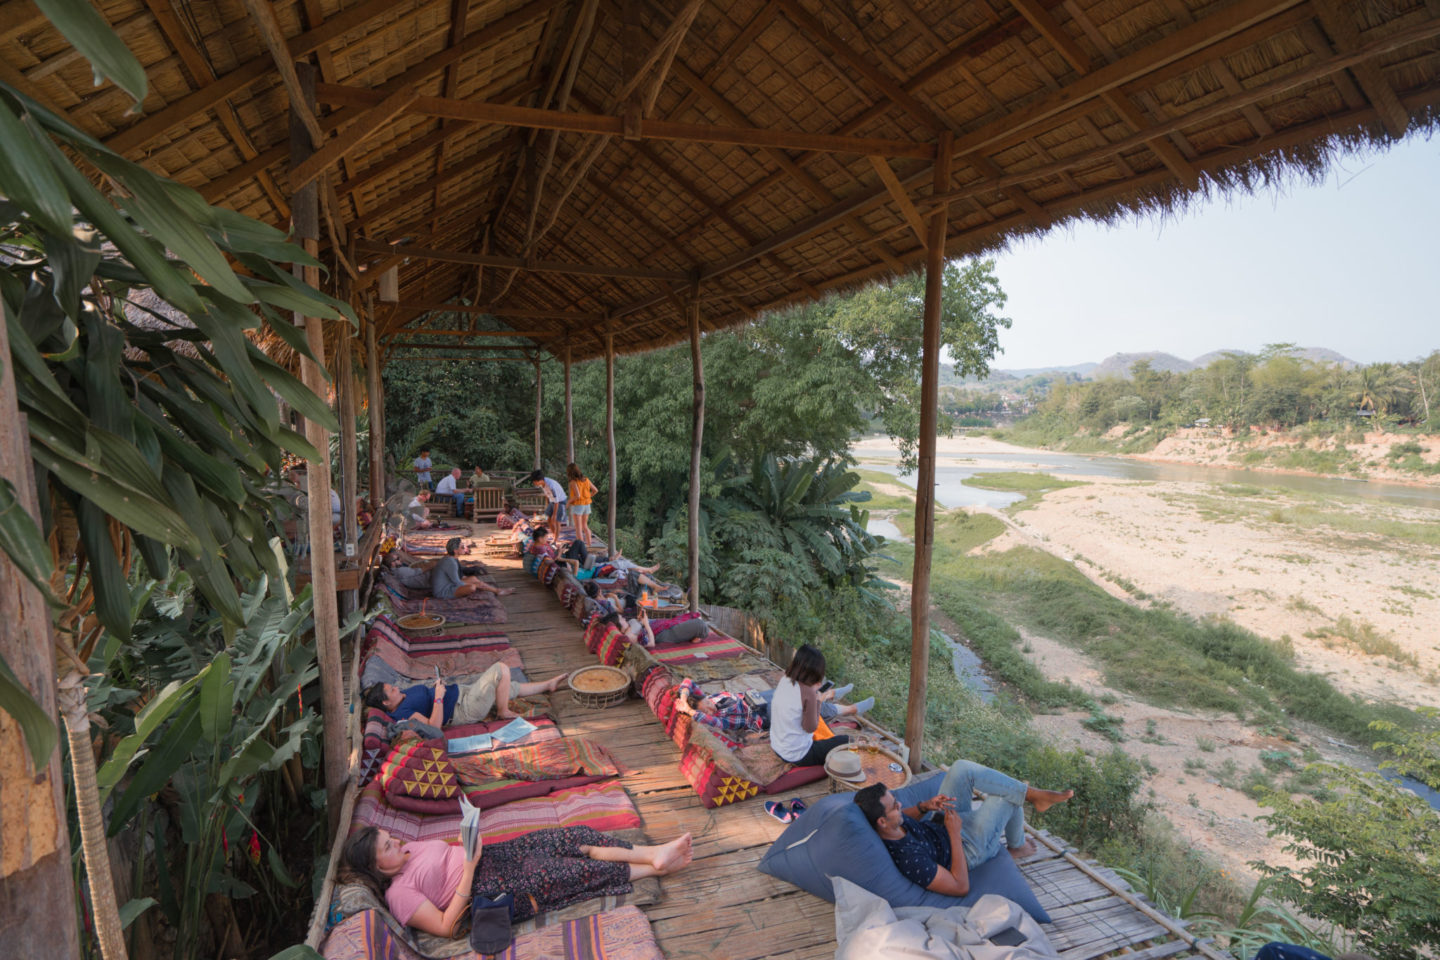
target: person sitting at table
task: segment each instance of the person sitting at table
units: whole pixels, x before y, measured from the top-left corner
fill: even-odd
[[[477,462],[474,466],[472,474],[469,479],[469,488],[473,491],[487,481],[486,475],[481,465]]]
[[[485,569],[479,565],[467,565],[472,572],[467,575],[457,556],[462,539],[454,536],[445,543],[446,554],[431,570],[430,586],[432,595],[438,599],[459,599],[479,591],[501,596],[505,596],[515,593],[514,588],[500,588],[480,578],[477,572]]]
[[[436,487],[435,492],[436,497],[450,497],[454,504],[454,514],[457,518],[464,516],[464,508],[466,500],[466,495],[458,486],[462,473],[460,467],[454,467],[446,476],[442,477]]]

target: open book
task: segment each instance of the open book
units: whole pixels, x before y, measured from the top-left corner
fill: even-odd
[[[473,857],[475,853],[481,846],[482,842],[480,826],[480,810],[468,801],[467,797],[461,792],[460,803],[462,814],[460,829],[461,841],[467,861]]]

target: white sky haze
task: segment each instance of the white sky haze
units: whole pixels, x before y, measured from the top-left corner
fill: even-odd
[[[1323,184],[1295,181],[1279,190],[1196,203],[1180,214],[1119,222],[1114,226],[1080,223],[1025,242],[997,256],[997,275],[1010,299],[1004,311],[1015,323],[999,337],[1003,352],[991,364],[996,370],[1099,361],[1116,352],[1163,351],[1188,360],[1215,349],[1257,350],[1266,343],[1283,342],[1333,349],[1360,363],[1414,359],[1440,347],[1440,140],[1414,136],[1387,152],[1347,156],[1333,166]]]

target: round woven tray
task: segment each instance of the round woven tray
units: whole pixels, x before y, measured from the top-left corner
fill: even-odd
[[[847,749],[860,755],[862,771],[865,776],[864,782],[852,782],[830,777],[832,792],[845,791],[855,791],[880,781],[893,790],[908,785],[912,779],[912,774],[899,753],[874,743],[861,742],[849,744],[836,750]]]
[[[609,666],[595,665],[578,669],[569,675],[567,682],[577,703],[592,709],[600,709],[621,703],[628,697],[631,679],[624,671]]]
[[[426,636],[436,634],[444,627],[446,619],[443,615],[421,614],[412,614],[397,618],[396,623],[403,631],[412,636]]]

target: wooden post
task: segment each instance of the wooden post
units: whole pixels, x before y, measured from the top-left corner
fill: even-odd
[[[384,459],[383,394],[379,354],[377,346],[373,310],[367,310],[364,315],[365,331],[367,389],[369,406],[370,458],[369,470],[370,480],[370,504],[377,517],[386,497]]]
[[[347,321],[342,320],[337,325],[339,330],[336,390],[336,414],[340,423],[341,491],[341,539],[343,555],[348,559],[354,558],[358,536],[355,504],[358,491],[358,457],[355,418],[356,405],[355,400],[356,385],[353,368],[351,327]],[[358,604],[358,590],[347,590],[343,597],[343,608],[339,612],[342,617],[348,617]]]
[[[690,301],[687,307],[691,353],[693,394],[692,407],[692,433],[688,513],[689,605],[691,612],[698,612],[700,605],[700,496],[701,452],[704,424],[705,388],[700,339],[700,315],[699,286],[698,281],[692,288]]]
[[[921,400],[911,610],[912,640],[910,682],[905,731],[911,769],[917,773],[921,770],[930,641],[929,600],[934,530],[934,500],[942,298],[948,206],[942,204],[930,218],[927,234],[926,279],[924,307]],[[951,135],[943,133],[934,170],[934,193],[939,194],[948,190],[951,152]]]
[[[564,394],[565,420],[567,444],[567,464],[575,462],[575,448],[572,399],[571,360],[571,348],[568,339],[565,344],[563,360],[564,368]]]
[[[34,766],[18,723],[7,713],[0,710],[0,931],[4,931],[7,954],[20,957],[55,957],[59,960],[77,960],[80,956],[62,771],[56,691],[57,663],[48,610],[38,590],[18,572],[4,552],[0,553],[0,648],[0,655],[18,680],[56,724],[56,747],[39,770]],[[11,482],[20,505],[38,522],[38,512],[26,421],[19,413],[6,329],[0,324],[0,475]]]
[[[534,469],[538,470],[542,469],[542,416],[543,386],[541,366],[541,362],[537,355],[533,360],[535,379],[535,404],[534,427]]]
[[[611,555],[619,549],[617,525],[617,507],[618,471],[614,421],[615,403],[615,367],[614,334],[607,332],[605,336],[606,390],[606,432],[608,456],[608,476],[606,536]]]
[[[323,757],[329,829],[327,841],[337,829],[347,774],[346,721],[336,592],[332,526],[330,520],[330,473],[328,459],[328,434],[323,426],[306,418],[305,438],[318,452],[320,459],[310,463],[307,472],[308,520],[315,631],[321,686],[321,712],[323,720]],[[312,256],[318,255],[319,219],[317,183],[312,182],[292,196],[292,225],[295,236]],[[323,320],[296,314],[294,318],[297,327],[303,325],[313,360],[301,357],[301,373],[305,386],[321,398],[325,396]],[[314,152],[307,129],[292,108],[290,130],[290,160],[292,168]],[[315,72],[309,64],[295,63],[307,109],[314,111]],[[319,284],[319,270],[313,266],[295,267],[296,275],[311,287]]]

